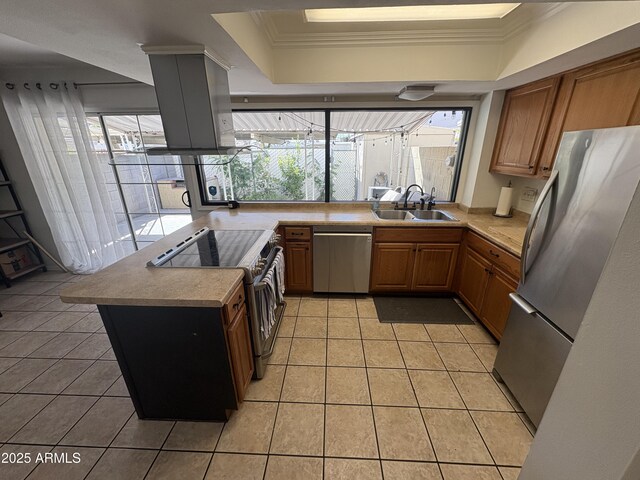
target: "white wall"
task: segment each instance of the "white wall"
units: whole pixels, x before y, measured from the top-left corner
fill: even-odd
[[[468,207],[481,208],[496,207],[501,186],[505,186],[509,179],[504,176],[490,173],[489,168],[502,107],[504,96],[504,91],[494,91],[483,96],[479,106],[475,112],[476,118],[474,135],[467,146],[470,150],[468,158],[468,170],[465,182],[461,186],[463,191],[460,203]]]
[[[526,213],[531,213],[531,212],[540,193],[546,182],[546,180],[542,180],[531,178],[511,176],[503,176],[512,182],[512,187],[514,188],[513,195],[513,207],[516,209]],[[526,187],[537,189],[537,194],[533,200],[523,199],[522,195]]]
[[[640,297],[638,293],[640,277],[640,187],[636,193],[587,311],[521,473],[519,480],[561,479],[566,480],[630,480],[640,478]]]

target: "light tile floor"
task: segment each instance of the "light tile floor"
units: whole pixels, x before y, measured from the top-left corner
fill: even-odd
[[[227,423],[141,421],[136,416],[95,306],[63,304],[58,297],[59,290],[80,278],[51,271],[33,276],[0,291],[0,450],[0,479],[159,479],[290,480],[337,479],[516,480],[532,440],[532,428],[511,394],[489,374],[498,347],[480,325],[381,324],[371,298],[288,298],[288,308],[265,378],[250,385],[246,401]],[[36,456],[49,453],[70,463],[35,463]],[[80,454],[81,463],[73,463],[73,454]],[[24,463],[15,463],[17,453]]]

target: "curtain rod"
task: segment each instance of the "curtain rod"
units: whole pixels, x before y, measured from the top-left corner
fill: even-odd
[[[77,89],[80,86],[91,86],[114,85],[124,85],[143,84],[142,82],[136,81],[129,81],[125,82],[90,82],[78,83],[74,82],[72,83],[73,87]],[[60,84],[55,82],[49,83],[49,87],[54,90],[59,88]],[[15,88],[16,84],[9,82],[5,83],[5,87],[11,90]],[[37,89],[42,89],[42,84],[39,82],[33,84]],[[26,89],[31,89],[31,85],[27,82],[22,85]],[[63,81],[62,86],[67,89],[67,83]]]
[[[81,86],[92,86],[115,85],[127,85],[144,84],[143,82],[135,81],[125,81],[123,82],[80,82],[78,83],[74,82],[74,86],[76,87]]]

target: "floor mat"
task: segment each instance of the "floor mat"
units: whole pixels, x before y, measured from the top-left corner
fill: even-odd
[[[374,301],[380,322],[387,323],[393,322],[398,323],[456,324],[472,324],[474,323],[453,298],[415,297],[404,297],[374,296]]]

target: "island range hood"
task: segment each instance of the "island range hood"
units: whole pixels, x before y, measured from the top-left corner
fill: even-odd
[[[171,47],[152,47],[142,46],[143,50],[149,57],[158,103],[166,140],[168,147],[147,148],[148,155],[223,155],[235,153],[235,142],[232,118],[227,69],[217,61],[201,46]]]

